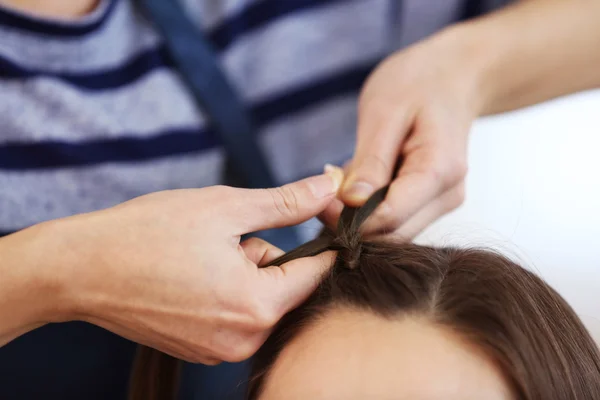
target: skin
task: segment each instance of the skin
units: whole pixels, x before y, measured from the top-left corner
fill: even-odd
[[[402,317],[392,320],[383,319],[368,312],[337,308],[329,311],[306,329],[284,348],[268,377],[260,400],[290,399],[304,399],[323,400],[327,399],[420,400],[509,400],[513,398],[502,374],[485,354],[452,332],[434,325],[423,318]]]
[[[393,178],[387,198],[364,228],[366,232],[383,231],[411,239],[439,217],[459,206],[464,201],[468,136],[470,125],[479,116],[512,110],[578,91],[600,87],[600,25],[598,21],[600,2],[595,0],[570,1],[564,0],[523,0],[505,9],[474,20],[454,25],[408,48],[391,55],[378,66],[365,83],[359,99],[357,140],[355,154],[347,168],[347,178],[340,196],[344,202],[353,205],[363,204],[375,189],[385,186]],[[343,202],[334,202],[322,216],[331,224],[335,223]],[[393,169],[399,155],[405,160],[399,171]]]
[[[306,182],[282,189],[253,192],[222,188],[159,193],[108,210],[41,224],[0,240],[0,345],[44,323],[78,319],[88,320],[127,337],[193,361],[212,363],[246,358],[257,348],[275,321],[313,289],[316,277],[326,263],[321,259],[299,261],[308,267],[259,273],[255,267],[278,251],[268,244],[254,241],[238,247],[239,235],[259,228],[297,223],[319,212],[326,223],[334,224],[344,204],[361,205],[375,189],[394,179],[388,197],[365,226],[366,232],[387,231],[410,239],[437,218],[462,204],[469,125],[477,116],[514,109],[572,92],[600,86],[600,47],[599,0],[526,0],[495,14],[452,26],[407,49],[392,54],[379,65],[366,82],[360,95],[356,150],[338,200],[313,196]],[[33,14],[58,19],[75,19],[93,10],[98,0],[0,0],[2,4]],[[399,172],[392,169],[398,156],[405,158]],[[229,265],[217,274],[215,265]]]
[[[139,343],[148,345],[185,360],[210,364],[226,361],[234,362],[246,359],[258,349],[280,317],[299,304],[313,291],[321,275],[333,264],[333,254],[328,254],[292,261],[280,267],[257,268],[282,254],[281,250],[259,239],[251,239],[240,243],[240,236],[249,232],[299,223],[320,213],[334,197],[342,177],[330,173],[306,179],[280,188],[255,190],[216,187],[160,192],[144,196],[105,210],[40,224],[0,240],[0,286],[0,346],[45,323],[81,320],[93,323]]]

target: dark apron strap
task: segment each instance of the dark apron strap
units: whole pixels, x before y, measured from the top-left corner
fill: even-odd
[[[214,129],[220,138],[229,156],[227,169],[234,173],[237,182],[241,182],[249,188],[264,188],[278,186],[256,141],[256,130],[252,123],[249,113],[221,70],[214,50],[203,34],[185,14],[184,10],[177,0],[139,0],[143,8],[162,34],[172,59],[195,99],[209,117]],[[300,244],[296,230],[292,227],[262,232],[258,235],[285,250],[293,248]]]

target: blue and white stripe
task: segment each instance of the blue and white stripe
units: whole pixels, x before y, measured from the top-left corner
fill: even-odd
[[[76,21],[45,20],[0,7],[0,233],[12,231],[41,221],[104,208],[152,191],[219,184],[223,168],[223,155],[219,142],[172,65],[159,35],[130,0],[102,0],[94,12]],[[426,14],[432,7],[417,7],[421,0],[405,0],[403,8],[397,0],[226,0],[220,1],[180,0],[216,47],[225,72],[246,101],[259,128],[259,141],[277,178],[283,183],[319,171],[325,162],[339,163],[350,157],[354,144],[357,92],[374,65],[396,47],[407,44],[402,36],[416,40],[418,35],[407,33],[398,21],[407,21],[406,10],[430,22],[419,26],[419,32],[435,29],[455,17],[463,0],[434,0],[440,12],[434,15]]]

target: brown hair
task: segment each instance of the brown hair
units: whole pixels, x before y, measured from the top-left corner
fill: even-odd
[[[385,188],[377,192],[362,208],[346,208],[342,213],[337,233],[326,231],[318,238],[273,261],[270,265],[280,265],[292,259],[314,255],[327,250],[338,250],[338,255],[334,265],[313,294],[303,305],[284,316],[253,359],[253,371],[248,388],[248,400],[258,399],[270,369],[287,343],[318,317],[335,305],[364,310],[388,318],[408,313],[425,316],[432,322],[452,329],[483,349],[500,367],[511,385],[516,398],[526,400],[585,400],[600,399],[600,351],[572,308],[552,289],[537,276],[497,253],[475,249],[437,248],[398,243],[385,238],[363,239],[358,228],[382,200],[387,192]],[[137,360],[132,382],[131,400],[174,399],[175,376],[171,357],[164,355],[147,356],[155,351],[142,347]]]

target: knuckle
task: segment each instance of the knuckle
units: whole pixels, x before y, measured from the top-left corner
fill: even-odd
[[[263,331],[267,330],[271,328],[276,324],[278,319],[276,314],[272,308],[260,305],[253,307],[251,318],[253,331]]]
[[[253,333],[266,331],[272,328],[278,321],[277,309],[271,303],[260,299],[262,298],[255,293],[244,297],[246,298],[244,313],[246,317],[245,331]]]
[[[247,339],[247,335],[245,333],[237,332],[229,332],[220,338],[218,343],[215,343],[212,349],[214,356],[207,359],[217,362],[237,362],[242,361],[250,357],[253,352],[251,345]],[[203,360],[207,360],[206,356]]]
[[[295,191],[288,187],[284,186],[276,188],[267,189],[270,194],[272,198],[274,207],[282,217],[287,218],[296,218],[299,213],[299,200]]]
[[[232,335],[228,338],[226,345],[222,346],[217,356],[221,360],[225,362],[241,362],[251,357],[257,350],[260,346],[262,342],[258,342],[257,340],[260,336],[260,334],[249,332],[241,333],[243,332],[239,332]]]

